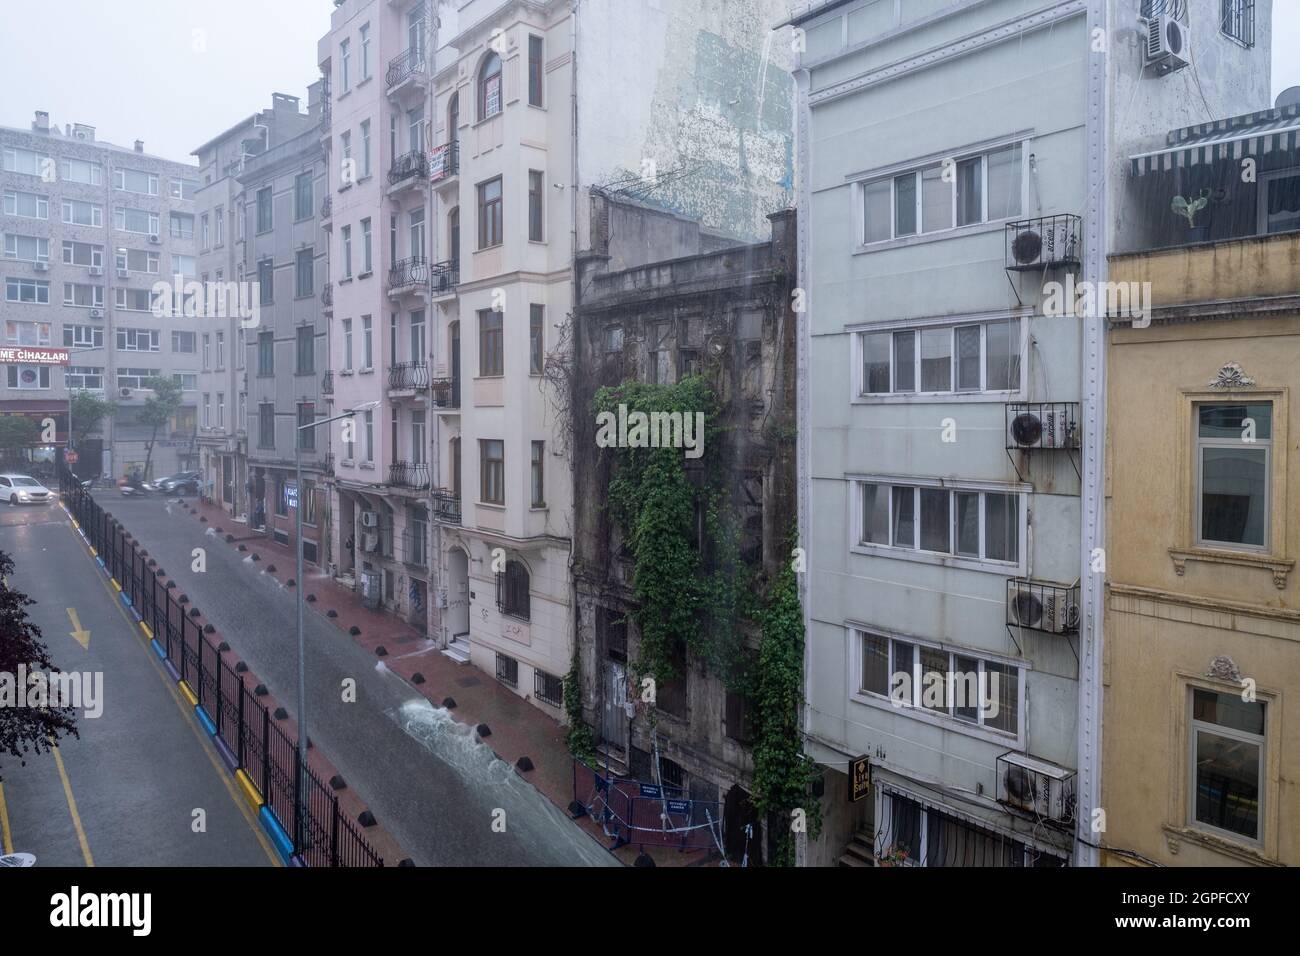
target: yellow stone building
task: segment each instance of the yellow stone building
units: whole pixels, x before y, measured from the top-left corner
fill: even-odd
[[[1110,281],[1152,283],[1150,324],[1111,319],[1108,350],[1107,523],[1103,738],[1104,863],[1108,865],[1294,865],[1300,862],[1300,585],[1295,568],[1300,551],[1300,405],[1300,231],[1268,234],[1257,235],[1116,256],[1110,259]]]

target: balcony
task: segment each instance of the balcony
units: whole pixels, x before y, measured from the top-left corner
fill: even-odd
[[[439,489],[432,492],[433,514],[434,520],[445,524],[458,525],[462,524],[462,510],[460,497],[444,489]]]
[[[320,208],[320,218],[323,224],[327,224],[332,217],[332,196],[326,196],[323,201]]]
[[[429,178],[435,187],[441,189],[446,188],[454,183],[459,174],[459,140],[455,140],[438,147],[429,154]]]
[[[446,260],[433,264],[430,270],[431,288],[432,297],[436,299],[453,296],[459,283],[459,260]]]
[[[327,396],[332,396],[334,393],[334,374],[332,370],[324,372],[321,387],[321,394]]]
[[[389,372],[389,381],[388,385],[390,397],[398,397],[393,393],[404,393],[411,395],[429,388],[430,384],[430,375],[427,363],[423,362],[408,362],[391,365]]]
[[[445,378],[432,381],[430,386],[434,405],[440,409],[455,410],[460,408],[461,384],[459,378]]]
[[[413,48],[402,52],[388,64],[385,78],[388,95],[392,97],[408,91],[422,89],[427,82],[428,74],[428,59],[423,48]]]
[[[427,287],[430,274],[430,268],[427,258],[419,255],[397,261],[390,269],[388,283],[388,294],[392,297],[405,295]]]
[[[420,490],[429,488],[431,483],[428,463],[420,462],[394,461],[390,467],[388,484],[393,487]]]
[[[320,294],[321,301],[325,314],[332,314],[333,304],[333,284],[328,282],[323,285]]]
[[[389,195],[395,195],[407,189],[422,186],[429,176],[429,156],[422,150],[413,150],[395,158],[388,174],[389,187]]]

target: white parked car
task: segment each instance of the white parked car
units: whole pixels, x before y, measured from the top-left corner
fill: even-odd
[[[6,500],[11,505],[34,503],[43,504],[55,500],[56,495],[32,477],[18,474],[0,474],[0,500]]]

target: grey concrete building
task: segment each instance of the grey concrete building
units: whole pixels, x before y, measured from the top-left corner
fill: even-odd
[[[200,164],[201,183],[195,197],[194,241],[197,252],[195,274],[205,291],[203,323],[192,359],[198,419],[199,464],[207,494],[235,517],[249,514],[248,475],[245,467],[248,439],[244,431],[247,409],[246,360],[248,340],[257,338],[260,310],[271,305],[269,275],[259,271],[259,264],[273,261],[251,257],[246,246],[256,238],[271,234],[290,220],[274,217],[265,194],[247,193],[238,179],[249,161],[313,128],[317,120],[300,109],[298,97],[276,92],[271,107],[254,114],[194,150]],[[289,204],[282,215],[292,218],[293,210]]]
[[[4,244],[0,267],[5,291],[0,301],[6,347],[26,348],[32,361],[7,361],[0,382],[0,413],[57,418],[59,444],[65,442],[67,403],[72,392],[84,389],[117,402],[117,411],[85,445],[79,470],[120,477],[147,464],[155,476],[173,472],[193,462],[196,406],[192,390],[169,425],[156,432],[138,422],[139,411],[149,393],[144,381],[153,376],[185,376],[193,372],[193,356],[183,348],[195,333],[195,318],[168,314],[169,294],[154,286],[177,272],[192,272],[194,250],[192,226],[197,175],[195,167],[148,154],[138,139],[132,149],[97,141],[93,125],[52,125],[48,113],[38,111],[29,130],[0,128],[0,226]],[[41,353],[41,349],[67,350],[67,354]]]

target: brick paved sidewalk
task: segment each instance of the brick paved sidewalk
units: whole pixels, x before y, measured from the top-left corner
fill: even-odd
[[[568,751],[565,727],[471,665],[460,665],[444,655],[423,634],[393,614],[364,608],[357,593],[306,565],[306,607],[328,619],[370,653],[386,652],[381,658],[390,671],[404,679],[411,689],[439,707],[450,697],[457,706],[449,711],[458,722],[477,727],[485,724],[490,733],[482,742],[565,813],[573,798],[572,759]],[[217,530],[219,539],[256,557],[261,569],[285,584],[294,578],[294,550],[248,528],[218,507],[192,499],[185,499],[187,513]],[[717,854],[700,851],[685,853],[662,847],[646,847],[657,866],[717,865]],[[574,821],[606,848],[611,842],[591,819]],[[615,857],[629,866],[635,861],[641,849],[631,844],[615,851]],[[518,769],[517,761],[527,755],[535,768],[525,773]]]

